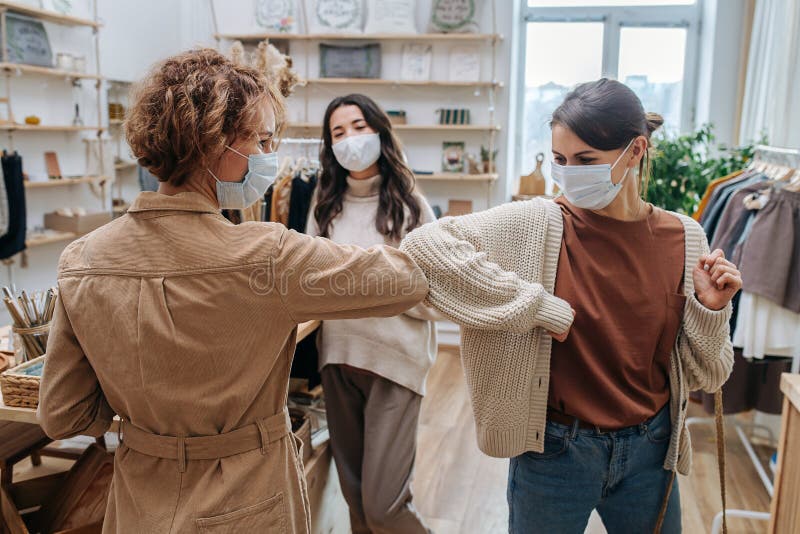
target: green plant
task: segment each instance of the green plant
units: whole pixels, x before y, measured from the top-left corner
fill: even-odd
[[[731,147],[716,143],[712,125],[704,125],[695,132],[680,135],[660,134],[653,139],[653,147],[651,151],[651,176],[647,192],[647,200],[655,205],[667,210],[688,214],[694,213],[704,192],[711,181],[746,167],[753,155],[755,146],[751,144],[740,147]]]
[[[490,161],[490,154],[489,149],[481,145],[481,161],[486,162]],[[498,154],[498,150],[494,150],[491,154],[491,160],[495,162]]]

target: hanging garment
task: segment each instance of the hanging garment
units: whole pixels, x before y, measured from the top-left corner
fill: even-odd
[[[0,238],[6,235],[8,231],[10,215],[9,212],[9,205],[5,182],[2,171],[2,166],[0,166]]]
[[[763,296],[796,313],[800,313],[800,192],[783,189],[774,192],[770,201],[759,212],[754,221],[748,237],[742,248],[742,255],[739,268],[742,273],[744,291]]]
[[[791,371],[792,358],[788,358],[768,356],[760,360],[754,360],[743,358],[741,349],[734,349],[734,365],[730,377],[722,387],[723,395],[723,414],[733,414],[745,412],[755,409],[766,413],[775,414],[781,413],[783,396],[779,388],[781,374]],[[710,414],[715,413],[714,406],[714,394],[697,391],[692,397],[701,401],[706,412]]]
[[[8,210],[9,220],[7,232],[0,239],[0,259],[6,259],[26,249],[25,239],[27,230],[26,223],[27,216],[24,181],[22,167],[22,159],[16,152],[10,154],[4,153],[2,160],[3,178],[8,200]]]
[[[274,183],[269,186],[267,191],[264,196],[262,207],[262,211],[261,222],[271,222],[271,212],[272,200],[274,189],[275,184]]]
[[[278,222],[288,227],[288,222],[290,201],[293,175],[291,174],[279,179],[276,183],[273,190],[272,201],[270,212],[270,222]]]
[[[744,357],[761,359],[768,355],[777,356],[800,357],[800,313],[795,313],[776,304],[767,298],[743,290],[739,304],[739,312],[733,340],[734,347],[742,348]]]
[[[288,220],[288,227],[304,234],[305,230],[312,198],[317,184],[317,174],[305,175],[299,173],[293,178],[290,196],[290,202]]]
[[[697,211],[692,216],[695,220],[700,221],[715,189],[721,185],[741,175],[745,171],[741,170],[716,179],[709,183],[698,206]]]
[[[709,242],[712,242],[716,233],[718,224],[734,193],[745,187],[755,184],[766,182],[767,178],[761,173],[752,175],[742,181],[735,179],[718,189],[720,193],[718,200],[707,209],[706,216],[702,224],[707,236]]]
[[[746,226],[750,216],[754,214],[754,210],[749,210],[745,204],[745,200],[755,192],[763,188],[763,184],[754,184],[739,189],[732,194],[728,203],[719,220],[713,240],[710,245],[712,250],[719,248],[724,251],[726,258],[731,258],[733,250],[736,245]]]
[[[749,169],[738,176],[716,187],[712,192],[705,209],[702,214],[699,221],[704,227],[709,218],[712,217],[712,212],[717,209],[722,209],[718,205],[719,200],[724,191],[728,188],[733,186],[738,183],[742,183],[754,175],[755,175],[755,171]]]

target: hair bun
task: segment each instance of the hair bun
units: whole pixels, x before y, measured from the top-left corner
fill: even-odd
[[[645,115],[648,133],[651,134],[657,130],[663,125],[664,121],[663,117],[659,113],[647,112]]]

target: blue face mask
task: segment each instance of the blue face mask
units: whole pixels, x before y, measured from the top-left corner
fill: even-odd
[[[248,160],[248,171],[240,182],[228,182],[219,180],[209,169],[210,174],[215,178],[217,197],[221,209],[243,209],[250,206],[263,197],[270,185],[275,181],[278,170],[278,158],[276,153],[258,153],[247,156],[230,147],[225,147]]]

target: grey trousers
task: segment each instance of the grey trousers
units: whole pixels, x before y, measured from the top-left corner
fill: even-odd
[[[352,532],[356,534],[424,534],[428,531],[412,503],[411,485],[416,449],[417,428],[422,397],[412,391],[384,378],[357,372],[339,365],[327,365],[321,370],[332,449],[344,497],[349,507]]]

